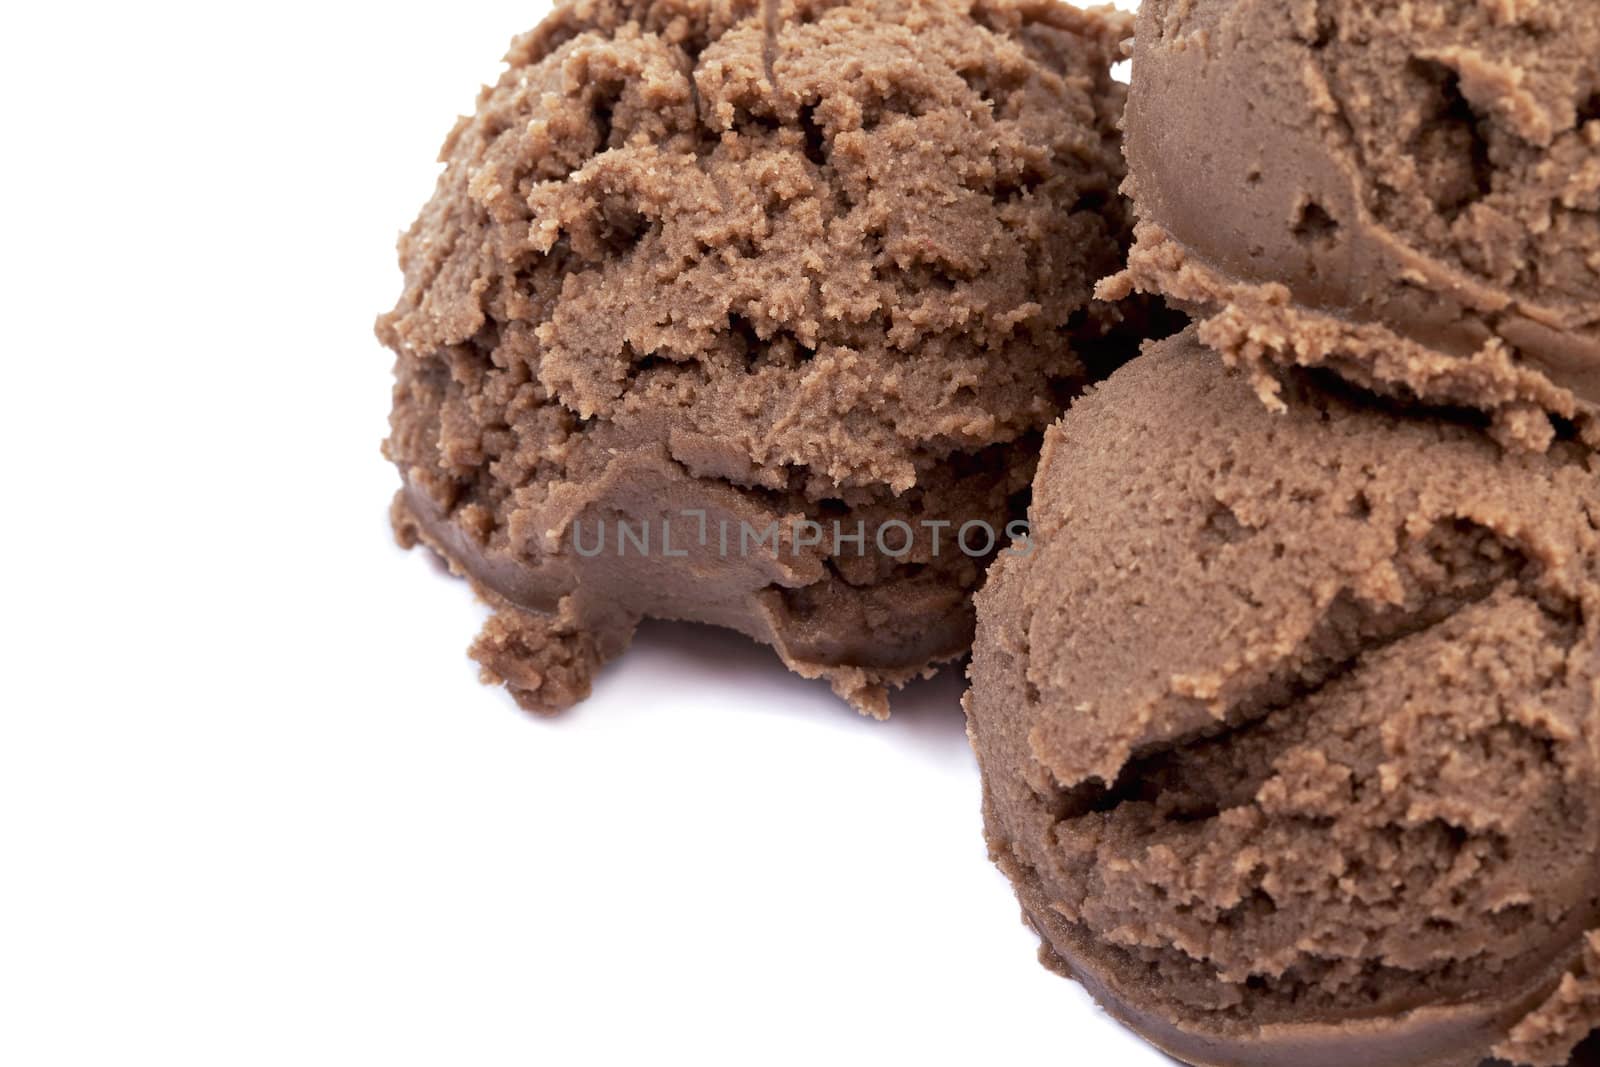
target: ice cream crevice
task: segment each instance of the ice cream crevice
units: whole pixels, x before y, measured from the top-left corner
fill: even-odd
[[[1600,89],[1591,94],[1579,104],[1576,114],[1576,127],[1581,130],[1590,122],[1600,121]]]
[[[1480,128],[1481,120],[1460,89],[1460,73],[1438,60],[1413,57],[1407,67],[1417,86],[1417,99],[1424,101],[1409,148],[1420,178],[1446,222],[1451,222],[1493,190],[1493,173],[1489,145]]]
[[[1338,223],[1321,204],[1314,200],[1307,199],[1302,204],[1297,214],[1297,219],[1292,228],[1295,237],[1304,243],[1330,243],[1335,240],[1339,227]]]

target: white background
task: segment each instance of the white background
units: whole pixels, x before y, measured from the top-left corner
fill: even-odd
[[[651,626],[579,709],[556,721],[536,721],[478,682],[463,652],[483,615],[465,587],[392,544],[385,514],[397,478],[377,453],[388,407],[389,361],[370,328],[399,291],[393,243],[432,189],[437,147],[510,41],[544,12],[534,3],[11,5],[0,28],[5,190],[3,437],[4,641],[0,660],[0,1064],[268,1064],[975,1063],[1165,1063],[1106,1019],[1076,986],[1040,969],[1006,882],[987,862],[954,675],[913,687],[887,725],[856,717],[821,685],[788,676],[767,650],[715,632]]]

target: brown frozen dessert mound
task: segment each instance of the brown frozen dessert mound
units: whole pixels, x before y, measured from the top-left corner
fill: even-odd
[[[1131,23],[1114,13],[1087,13],[1047,0],[767,0],[569,0],[511,49],[505,73],[447,139],[437,191],[399,247],[406,289],[378,332],[398,357],[388,454],[404,477],[393,518],[402,543],[426,542],[469,578],[496,611],[473,650],[489,681],[504,681],[526,708],[553,711],[586,695],[595,666],[621,651],[644,616],[727,625],[773,645],[792,670],[825,678],[861,709],[883,715],[888,689],[967,651],[985,555],[950,550],[954,533],[973,521],[1000,531],[1021,511],[1042,431],[1081,387],[1108,334],[1129,329],[1117,307],[1090,304],[1093,281],[1118,268],[1129,239],[1117,126],[1125,94],[1108,71]],[[874,532],[898,522],[914,528],[906,552],[878,552]]]
[[[1168,1053],[1197,1065],[1467,1067],[1494,1053],[1519,1064],[1558,1065],[1600,1021],[1600,460],[1571,441],[1508,454],[1473,425],[1396,416],[1329,375],[1291,377],[1281,415],[1260,405],[1243,373],[1227,370],[1190,332],[1155,346],[1082,398],[1047,436],[1035,486],[1027,553],[1001,554],[982,593],[968,698],[969,728],[981,764],[987,837],[1052,965],[1077,978],[1113,1013]]]
[[[1500,439],[1539,450],[1574,421],[1592,443],[1600,441],[1600,63],[1600,5],[1590,0],[1146,0],[1138,20],[1125,139],[1140,226],[1128,271],[1101,290],[1108,298],[1135,288],[1164,292],[1205,316],[1200,336],[1232,361],[1250,367],[1266,401],[1276,403],[1272,365],[1323,366],[1381,392],[1492,412]]]

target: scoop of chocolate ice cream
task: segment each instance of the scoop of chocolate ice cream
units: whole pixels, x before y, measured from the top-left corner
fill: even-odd
[[[1476,1064],[1491,1052],[1522,1064],[1557,1065],[1600,1021],[1600,460],[1572,442],[1509,454],[1471,425],[1399,417],[1341,394],[1347,386],[1290,377],[1277,415],[1188,332],[1152,348],[1078,402],[1046,438],[1031,511],[1028,552],[1000,556],[981,595],[968,703],[970,730],[983,771],[987,836],[1052,964],[1080,979],[1108,1009],[1169,1053],[1195,1064],[1398,1067]]]
[[[404,478],[393,516],[402,542],[426,541],[472,580],[497,611],[473,650],[491,681],[504,681],[527,708],[552,711],[586,694],[594,666],[621,651],[643,616],[732,626],[772,645],[794,671],[826,677],[861,709],[883,713],[887,689],[966,651],[984,554],[951,550],[951,536],[967,522],[1003,530],[1030,478],[1039,435],[1086,379],[1085,351],[1117,325],[1118,311],[1090,304],[1093,281],[1116,268],[1127,243],[1117,125],[1124,94],[1108,73],[1127,21],[1042,0],[767,0],[570,0],[512,48],[505,73],[447,139],[438,190],[400,246],[406,290],[378,332],[398,357],[389,454]]]
[[[1109,296],[1135,286],[1161,291],[1201,309],[1204,341],[1252,369],[1269,403],[1277,389],[1271,365],[1324,365],[1365,386],[1438,404],[1474,407],[1495,413],[1500,438],[1541,449],[1554,436],[1550,419],[1579,422],[1592,441],[1600,440],[1600,56],[1600,5],[1583,0],[1146,0],[1138,21],[1126,147],[1141,226],[1128,272],[1104,290]]]

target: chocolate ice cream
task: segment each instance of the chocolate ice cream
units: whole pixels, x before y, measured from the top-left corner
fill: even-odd
[[[1125,144],[1141,224],[1128,272],[1102,290],[1110,297],[1136,286],[1164,292],[1199,309],[1205,342],[1253,370],[1265,398],[1275,403],[1274,365],[1324,366],[1386,393],[1489,411],[1500,439],[1538,450],[1575,421],[1592,443],[1600,440],[1600,62],[1600,3],[1572,0],[1145,0],[1138,21]]]
[[[884,714],[887,690],[968,649],[984,554],[951,550],[951,536],[967,522],[1003,531],[1029,484],[1040,434],[1087,378],[1085,352],[1118,323],[1114,309],[1090,305],[1093,281],[1116,269],[1127,243],[1118,131],[1124,91],[1108,75],[1128,21],[1040,0],[767,0],[569,0],[512,48],[505,73],[447,139],[438,191],[399,246],[406,290],[378,332],[398,356],[389,455],[403,474],[393,518],[401,540],[437,549],[496,609],[472,654],[530,710],[555,710],[585,695],[597,664],[621,652],[644,616],[731,626],[773,646],[793,671],[826,678],[862,710]]]
[[[1276,415],[1189,332],[1153,347],[1080,401],[1045,438],[1026,552],[1001,554],[981,595],[968,706],[971,735],[982,766],[987,837],[1051,963],[1077,978],[1113,1013],[1168,1052],[1193,1064],[1398,1067],[1475,1065],[1491,1053],[1521,1064],[1558,1065],[1600,1021],[1600,460],[1571,440],[1509,454],[1466,419],[1400,417],[1325,372],[1288,374]]]

